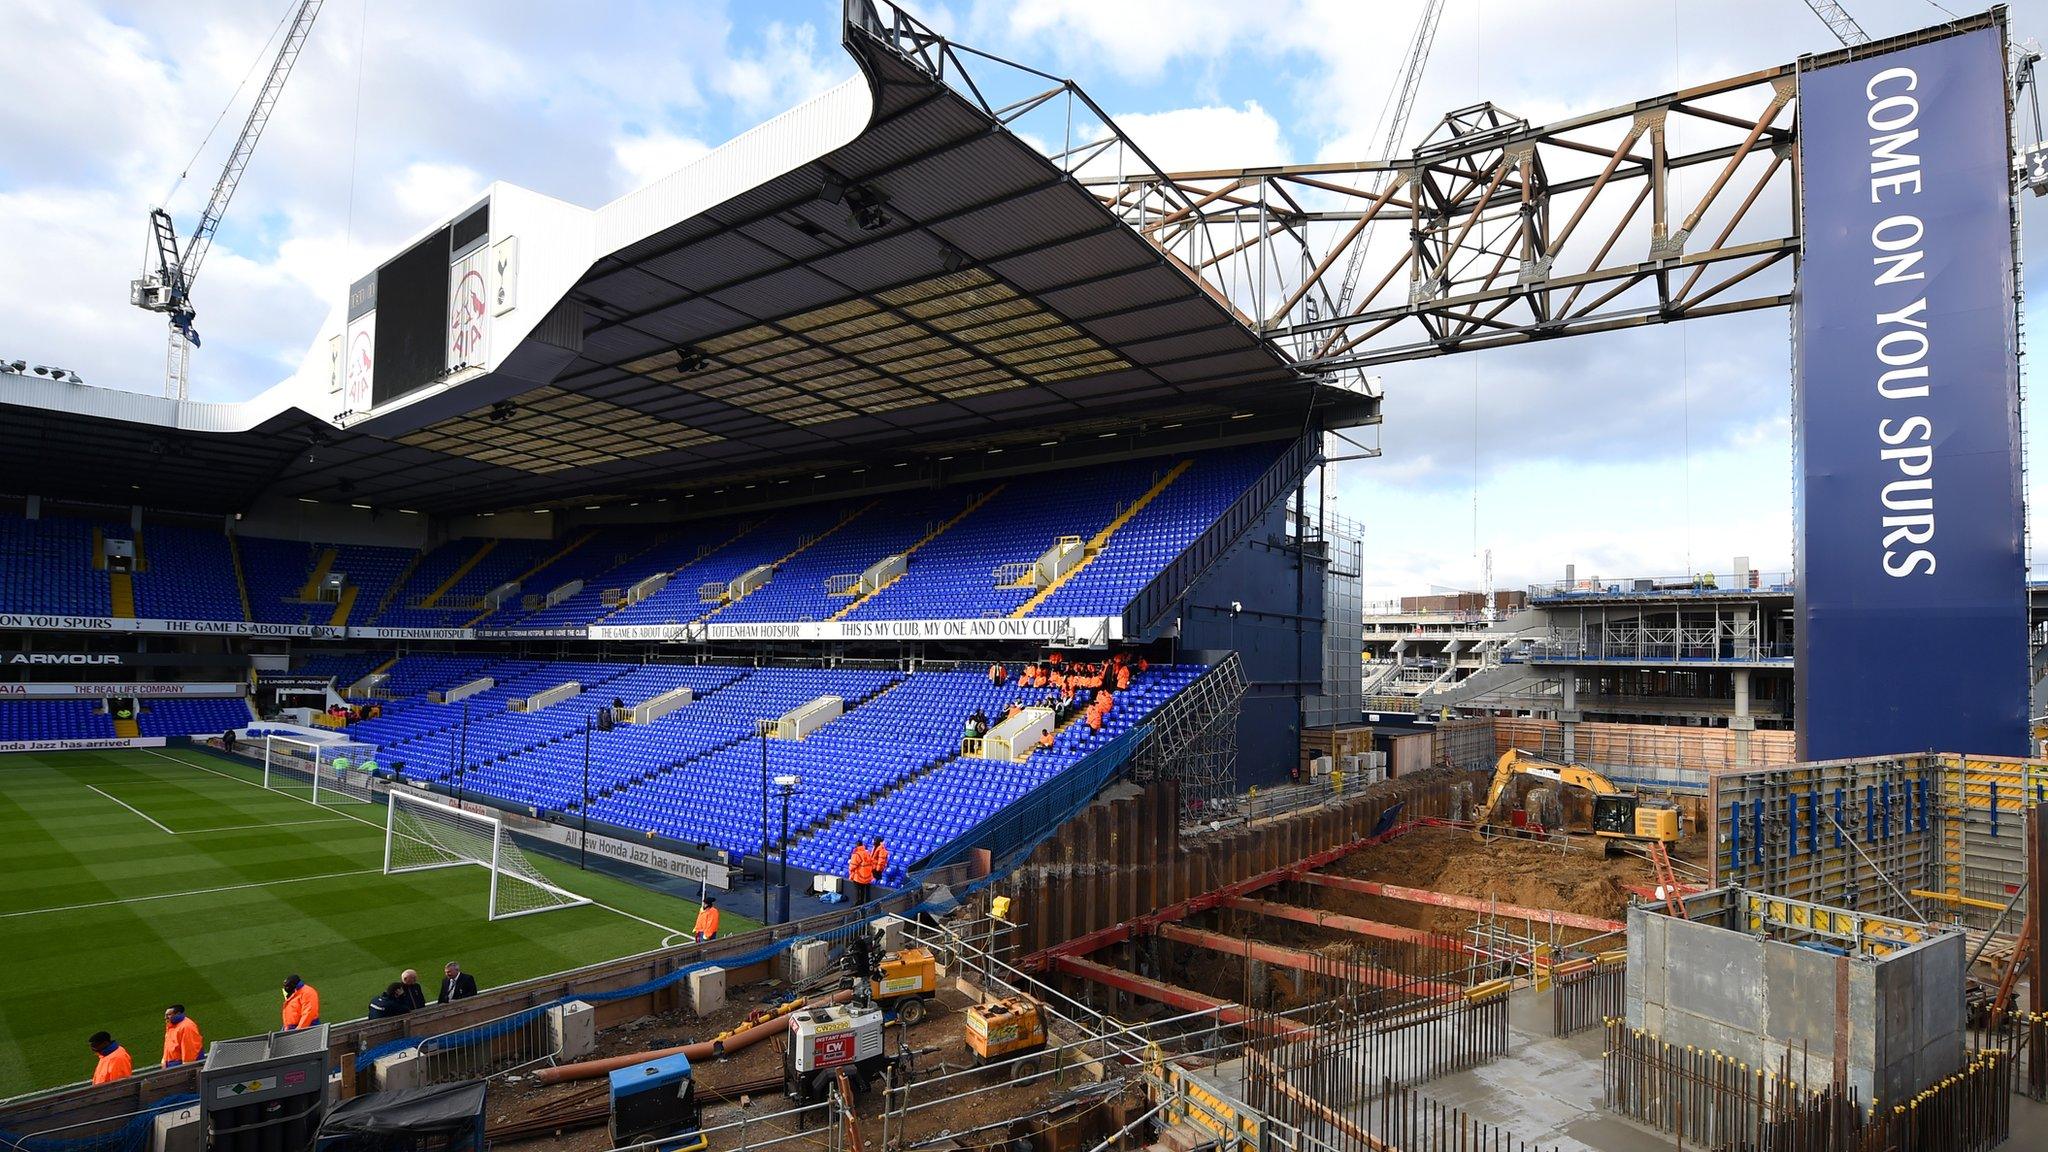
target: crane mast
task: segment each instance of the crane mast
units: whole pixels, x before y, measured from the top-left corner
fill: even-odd
[[[1381,150],[1382,160],[1391,160],[1404,137],[1421,77],[1426,67],[1443,11],[1443,0],[1428,0],[1414,32],[1398,81],[1400,85]],[[1360,236],[1350,253],[1333,313],[1340,316],[1348,313],[1362,268],[1369,236]],[[1374,183],[1370,193],[1376,197],[1383,191],[1387,175],[1381,174]]]
[[[1806,0],[1807,6],[1820,18],[1830,31],[1844,46],[1853,47],[1869,43],[1871,38],[1842,4],[1826,0]]]
[[[152,208],[149,216],[156,265],[131,284],[131,303],[146,310],[168,314],[170,323],[164,395],[178,400],[188,397],[190,349],[200,343],[192,324],[196,312],[190,298],[191,289],[221,221],[267,125],[324,0],[301,0],[198,222],[181,248],[171,216],[163,207]]]

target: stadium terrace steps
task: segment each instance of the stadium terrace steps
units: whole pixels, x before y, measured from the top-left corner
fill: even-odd
[[[122,718],[116,717],[114,721],[115,737],[131,739],[141,736],[139,725],[135,718]]]
[[[438,586],[422,599],[418,607],[431,608],[439,606],[441,599],[451,590],[497,547],[499,540],[493,538],[487,539]]]
[[[136,616],[133,578],[129,573],[120,571],[110,571],[108,575],[113,618],[132,619]]]
[[[251,607],[251,600],[238,540],[233,534],[228,534],[226,538],[233,565],[234,576],[242,610],[242,618],[248,620],[256,619]]]
[[[1182,459],[1154,484],[1086,542],[1081,558],[1022,604],[1011,615],[1013,619],[1027,617],[1066,583],[1084,571],[1107,545],[1113,536],[1156,499],[1193,466],[1194,459]]]
[[[408,583],[417,572],[427,553],[423,550],[414,552],[405,565],[391,582],[371,614],[371,620],[381,618],[401,596]]]
[[[955,515],[939,524],[903,551],[906,562],[920,549],[949,530],[967,519],[1003,491],[1007,484],[999,483],[972,500]],[[870,592],[855,598],[829,616],[829,620],[838,621],[857,609],[869,599],[885,590],[908,575],[907,562],[905,571],[893,576]]]
[[[337,559],[337,549],[332,546],[323,546],[315,559],[313,567],[299,590],[299,599],[303,602],[317,602],[320,588]]]
[[[346,584],[341,589],[329,622],[332,626],[345,626],[348,622],[350,614],[359,592],[358,585]]]

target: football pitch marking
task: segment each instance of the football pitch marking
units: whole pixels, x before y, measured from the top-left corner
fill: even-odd
[[[73,904],[69,905],[0,913],[0,920],[46,914],[76,911],[193,896],[209,895],[227,892],[315,881],[354,877],[381,873],[381,869],[358,870],[206,888]]]
[[[266,789],[260,784],[146,747],[140,750],[189,768],[201,771],[272,794],[285,797],[360,823],[383,834],[386,827],[381,823],[367,820],[348,812],[327,808],[308,798]],[[590,904],[624,918],[635,921],[673,936],[686,936],[690,934],[592,899]],[[382,872],[380,867],[369,871]]]
[[[151,824],[169,836],[179,834],[133,806],[92,785],[84,785],[87,789],[118,805]]]
[[[233,825],[194,829],[172,829],[130,804],[94,785],[83,785],[89,790],[112,802],[117,804],[169,835],[177,836],[267,829],[333,823],[340,823],[339,817],[293,821],[257,821]]]

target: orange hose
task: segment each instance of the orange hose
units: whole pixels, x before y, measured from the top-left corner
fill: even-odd
[[[711,1040],[653,1051],[593,1060],[547,1068],[540,1071],[537,1078],[541,1083],[550,1084],[588,1079],[606,1075],[613,1071],[681,1053],[694,1062],[712,1058],[720,1045],[725,1054],[740,1051],[766,1038],[786,1031],[795,1012],[810,1005],[813,1001],[805,1000],[786,1005],[772,1019],[730,1030]],[[825,999],[821,1003],[844,1003],[852,998],[852,990],[842,990]]]

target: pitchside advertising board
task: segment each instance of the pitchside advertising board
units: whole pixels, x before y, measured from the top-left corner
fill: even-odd
[[[1861,59],[1802,70],[1799,97],[1803,261],[1796,309],[1797,595],[1797,734],[1802,760],[1931,750],[2016,755],[2028,752],[2028,657],[2012,244],[2012,185],[2002,25]]]

